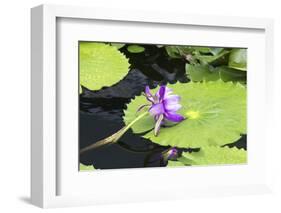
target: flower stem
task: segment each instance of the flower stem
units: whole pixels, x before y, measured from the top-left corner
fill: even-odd
[[[121,129],[112,135],[88,146],[80,150],[80,154],[84,154],[83,153],[88,151],[99,147],[105,145],[115,143],[125,134],[127,130],[128,130],[138,121],[149,113],[147,110],[146,112],[145,112],[141,114],[130,123],[126,126]]]

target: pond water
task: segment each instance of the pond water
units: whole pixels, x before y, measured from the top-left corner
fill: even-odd
[[[110,87],[105,87],[97,91],[84,90],[86,91],[80,95],[79,136],[79,145],[80,149],[109,136],[124,127],[124,123],[122,117],[124,115],[123,111],[132,98],[142,93],[146,85],[149,85],[151,89],[163,84],[180,82],[185,84],[189,81],[185,73],[185,63],[184,59],[171,59],[167,54],[164,48],[159,48],[155,45],[142,45],[146,51],[139,53],[131,53],[127,51],[127,44],[119,50],[124,53],[129,60],[131,67],[126,77],[116,84]],[[101,147],[87,152],[80,155],[80,162],[86,165],[93,165],[97,169],[134,168],[153,167],[166,166],[167,162],[163,160],[161,153],[168,148],[151,142],[150,140],[142,138],[140,134],[135,134],[130,130],[125,133],[118,143]],[[246,149],[246,136],[243,136],[240,140],[229,146],[235,146]],[[183,151],[189,151],[188,149]]]

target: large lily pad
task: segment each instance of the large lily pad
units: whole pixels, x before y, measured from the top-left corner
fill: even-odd
[[[192,82],[185,84],[178,83],[173,85],[168,85],[169,88],[173,89],[174,93],[181,96],[181,103],[182,107],[178,112],[187,119],[171,127],[162,127],[158,136],[154,136],[153,131],[149,131],[154,127],[154,121],[153,119],[149,114],[132,126],[132,130],[136,133],[148,131],[143,137],[147,138],[160,145],[187,148],[195,148],[212,145],[216,145],[218,146],[230,143],[239,139],[241,135],[246,133],[246,90],[244,86],[239,83],[235,84],[231,82],[226,83],[220,80],[218,81],[196,83]],[[125,123],[128,124],[135,119],[137,115],[136,112],[139,106],[147,102],[144,96],[138,96],[129,104],[124,117]],[[152,91],[155,93],[156,89]]]
[[[108,44],[92,42],[80,42],[80,84],[85,87],[91,90],[98,90],[105,86],[111,86],[119,81],[128,73],[129,67],[128,59],[115,47],[111,46]]]
[[[191,163],[189,164],[194,165],[205,165],[226,164],[243,164],[247,162],[247,152],[243,149],[239,149],[235,147],[231,148],[227,147],[228,146],[223,147],[219,147],[209,146],[210,147],[205,147],[198,152],[187,153],[183,153],[183,157],[178,159],[180,163],[184,164],[186,163],[182,160],[185,159],[189,159]]]

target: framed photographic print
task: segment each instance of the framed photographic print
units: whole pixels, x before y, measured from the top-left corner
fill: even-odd
[[[247,48],[202,47],[181,45],[145,44],[135,44],[79,41],[79,73],[80,83],[79,116],[80,170],[134,168],[226,164],[243,164],[247,162],[246,119]]]
[[[121,202],[137,202],[145,200],[173,199],[214,195],[223,196],[270,192],[270,155],[265,153],[269,146],[270,141],[277,140],[271,116],[265,116],[265,111],[273,115],[273,97],[272,32],[272,21],[267,19],[205,16],[197,16],[185,14],[166,14],[159,12],[106,10],[98,8],[90,8],[44,5],[32,9],[32,178],[31,198],[34,204],[43,207],[69,206]]]

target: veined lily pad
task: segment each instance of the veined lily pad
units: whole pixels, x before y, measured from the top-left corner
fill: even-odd
[[[212,145],[216,145],[219,146],[233,142],[239,139],[241,135],[246,133],[246,90],[244,86],[239,83],[235,84],[231,82],[226,83],[220,80],[218,81],[196,83],[192,82],[185,84],[178,83],[173,85],[166,85],[173,90],[173,92],[181,97],[181,102],[182,108],[177,112],[186,117],[186,120],[169,127],[162,127],[158,136],[154,135],[153,131],[149,131],[154,128],[154,119],[149,115],[144,117],[131,127],[135,133],[140,133],[148,131],[143,137],[147,138],[160,145],[187,148],[195,148]],[[136,111],[140,105],[147,103],[147,101],[144,96],[138,96],[128,104],[128,108],[125,112],[124,120],[127,125],[137,117]],[[151,92],[156,92],[157,88]]]
[[[219,147],[209,146],[210,147],[206,147],[202,148],[199,152],[185,153],[183,153],[183,158],[179,158],[179,162],[183,163],[181,164],[186,164],[180,160],[185,159],[190,159],[191,163],[191,165],[205,165],[226,164],[242,164],[247,162],[247,153],[248,152],[243,149],[239,149],[235,147],[231,148],[227,147],[228,146],[223,147]]]
[[[111,46],[108,44],[92,42],[80,42],[80,84],[87,88],[91,90],[98,90],[105,86],[110,86],[116,83],[122,79],[127,73],[129,69],[129,65],[128,60],[116,47]]]

